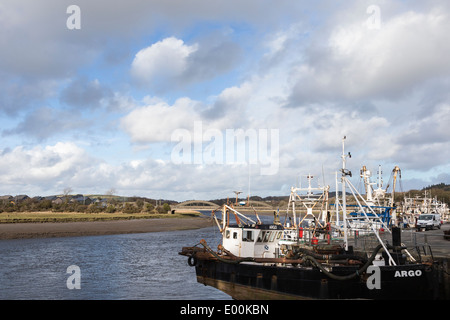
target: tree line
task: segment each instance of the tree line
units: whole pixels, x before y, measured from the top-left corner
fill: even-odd
[[[96,197],[92,198],[79,195],[75,196],[64,195],[59,197],[35,197],[31,198],[27,196],[4,196],[0,197],[0,212],[40,212],[45,211],[62,212],[99,213],[103,212],[108,213],[156,213],[166,214],[171,211],[170,204],[166,202],[162,203],[157,203],[153,200],[139,197],[108,197],[104,198],[100,197]]]

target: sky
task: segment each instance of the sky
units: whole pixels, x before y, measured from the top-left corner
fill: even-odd
[[[359,171],[363,165],[373,172],[373,182],[381,165],[385,188],[395,165],[401,168],[401,192],[438,183],[450,183],[450,40],[450,4],[447,0],[395,1],[335,1],[202,0],[126,1],[2,0],[0,6],[0,194],[38,196],[60,194],[69,187],[74,194],[103,194],[111,191],[115,194],[181,201],[193,199],[209,200],[234,196],[234,191],[242,191],[242,195],[287,196],[292,186],[306,185],[305,175],[314,174],[314,184],[335,188],[335,174],[341,167],[342,140],[345,135],[345,152],[351,152],[346,165],[352,172],[353,185],[360,185]]]

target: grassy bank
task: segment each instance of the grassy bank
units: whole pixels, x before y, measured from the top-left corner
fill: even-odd
[[[202,215],[198,212],[185,210],[187,211],[176,212],[172,214],[136,213],[132,214],[124,213],[88,213],[66,212],[53,212],[49,211],[41,212],[6,212],[0,213],[0,223],[35,223],[58,222],[71,222],[94,221],[128,220],[135,219],[150,219],[173,218],[193,217]]]

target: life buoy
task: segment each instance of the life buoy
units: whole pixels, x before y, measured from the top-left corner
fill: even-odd
[[[190,255],[192,256],[189,256],[188,261],[188,265],[191,266],[191,267],[196,265],[197,264],[197,260],[195,256],[194,255]]]

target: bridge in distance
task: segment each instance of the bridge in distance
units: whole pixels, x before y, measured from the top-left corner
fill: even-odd
[[[180,203],[173,206],[174,209],[186,209],[207,210],[212,210],[219,209],[220,205],[217,204],[210,201],[200,200],[191,200],[185,201]],[[267,211],[277,210],[272,205],[265,202],[259,201],[254,201],[250,201],[250,206],[247,205],[247,203],[244,205],[234,205],[236,209],[251,209],[251,206],[257,210],[262,210]]]

